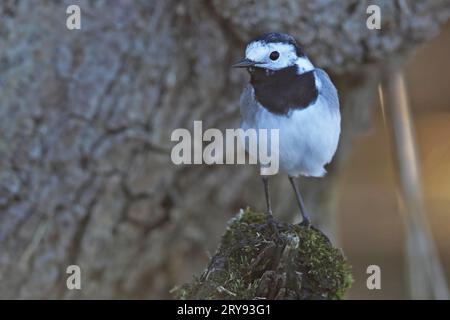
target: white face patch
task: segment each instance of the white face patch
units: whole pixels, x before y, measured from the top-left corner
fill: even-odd
[[[308,58],[304,57],[300,57],[296,60],[295,64],[296,63],[298,67],[298,71],[300,74],[314,69],[314,67]]]
[[[297,57],[294,45],[283,43],[265,43],[261,41],[257,41],[249,44],[246,49],[246,58],[251,60],[257,62],[257,66],[267,68],[273,70],[278,70],[290,66],[294,65]],[[270,60],[270,54],[276,50],[279,54],[278,59],[274,60]]]
[[[297,57],[296,49],[292,44],[278,42],[276,43],[266,43],[262,41],[256,41],[249,44],[246,49],[246,58],[251,60],[257,62],[256,66],[266,68],[272,70],[279,70],[296,64],[299,68],[299,73],[301,73],[312,70],[314,68],[310,61],[305,57]],[[279,56],[276,60],[272,60],[270,56],[273,51],[278,52]]]

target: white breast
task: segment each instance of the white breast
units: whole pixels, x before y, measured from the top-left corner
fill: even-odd
[[[242,122],[241,127],[245,130],[250,128],[257,129],[279,129],[279,158],[280,170],[285,172],[291,176],[296,176],[301,175],[318,177],[323,176],[326,172],[323,166],[331,161],[336,151],[340,133],[340,119],[339,106],[330,106],[326,96],[319,94],[317,101],[305,109],[296,109],[286,116],[273,114],[263,107],[255,100],[253,88],[249,85],[245,90],[241,98],[241,110]]]

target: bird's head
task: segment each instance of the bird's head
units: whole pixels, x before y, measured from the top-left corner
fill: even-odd
[[[287,34],[271,32],[273,33],[266,33],[250,41],[246,47],[245,58],[233,65],[236,68],[246,68],[251,73],[255,71],[255,68],[261,68],[270,71],[275,71],[290,67],[297,65],[298,72],[301,73],[312,70],[314,67],[298,45],[293,37]]]

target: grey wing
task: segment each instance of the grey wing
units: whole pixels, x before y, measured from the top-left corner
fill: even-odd
[[[317,76],[321,83],[320,95],[322,95],[324,99],[328,102],[329,106],[334,109],[335,108],[339,110],[339,101],[337,91],[335,87],[327,73],[323,70],[319,68],[316,68],[315,71]]]
[[[242,120],[251,122],[253,120],[256,113],[258,109],[257,102],[255,99],[254,95],[254,91],[253,87],[249,84],[244,88],[244,90],[241,95],[240,100],[240,111]]]

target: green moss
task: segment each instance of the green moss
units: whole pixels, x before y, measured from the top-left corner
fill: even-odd
[[[195,278],[192,282],[174,290],[175,297],[182,299],[250,299],[257,298],[280,299],[341,299],[352,282],[352,278],[349,267],[344,257],[339,249],[333,247],[325,236],[318,230],[311,228],[279,222],[275,222],[279,236],[275,235],[273,228],[267,222],[267,216],[263,213],[256,213],[247,208],[232,219],[223,237],[216,253],[211,260],[207,269],[200,278]]]

